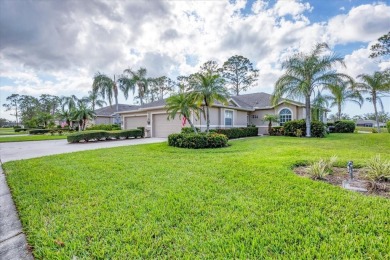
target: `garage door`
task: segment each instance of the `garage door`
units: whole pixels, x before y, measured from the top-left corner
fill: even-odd
[[[153,130],[152,136],[155,137],[168,137],[169,134],[174,133],[178,133],[180,132],[182,127],[182,123],[178,116],[175,117],[175,119],[170,119],[168,122],[167,116],[169,115],[165,114],[156,114],[152,116],[152,128],[153,126],[152,132]]]
[[[147,117],[145,116],[133,116],[131,117],[127,117],[125,120],[125,129],[135,129],[138,127],[146,127],[147,123]]]

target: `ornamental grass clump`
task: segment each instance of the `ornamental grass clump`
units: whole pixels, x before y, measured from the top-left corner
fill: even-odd
[[[368,161],[366,173],[366,177],[370,180],[379,182],[390,181],[390,161],[384,160],[381,159],[380,155],[377,155]]]
[[[313,163],[309,166],[307,171],[311,178],[314,179],[323,179],[328,175],[333,173],[332,169],[334,165],[337,161],[337,156],[333,156],[328,159],[322,159],[322,158],[318,161]]]

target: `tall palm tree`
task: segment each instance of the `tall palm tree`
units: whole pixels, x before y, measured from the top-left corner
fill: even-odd
[[[192,78],[191,84],[193,88],[192,94],[199,105],[203,103],[205,105],[206,113],[206,119],[207,125],[206,132],[209,132],[210,123],[209,108],[213,105],[216,100],[223,103],[227,103],[228,93],[224,85],[224,81],[222,77],[218,74],[208,70],[208,71],[200,73],[195,74]]]
[[[315,47],[309,54],[299,53],[292,56],[289,59],[282,63],[282,68],[286,70],[284,74],[276,81],[273,96],[273,103],[276,104],[282,96],[286,95],[293,98],[304,98],[306,107],[306,136],[310,138],[311,134],[310,124],[311,122],[311,97],[315,90],[315,89],[340,79],[341,78],[349,79],[350,77],[344,74],[336,73],[333,69],[336,64],[340,64],[345,67],[344,60],[333,53],[329,54],[323,54],[330,49],[326,43],[318,43]]]
[[[357,77],[364,82],[356,84],[356,89],[361,93],[365,94],[369,94],[370,98],[367,98],[368,101],[373,103],[378,132],[380,132],[378,112],[377,109],[378,102],[383,111],[383,104],[381,98],[385,96],[390,93],[390,68],[385,71],[381,72],[376,72],[372,75],[366,74],[362,74]]]
[[[76,107],[77,101],[78,103],[78,98],[74,95],[70,95],[72,96],[62,96],[60,99],[61,110],[63,111],[67,110],[69,111]]]
[[[342,108],[345,103],[349,101],[359,105],[361,107],[364,101],[362,96],[359,92],[359,91],[352,89],[352,85],[350,81],[343,81],[338,84],[330,84],[325,86],[325,88],[329,90],[331,94],[332,95],[325,95],[325,99],[331,102],[330,107],[338,106],[337,107],[337,116],[338,120],[341,120]]]
[[[92,92],[96,94],[99,93],[103,99],[108,99],[110,106],[112,106],[112,100],[114,97],[116,108],[116,124],[120,124],[119,113],[118,115],[119,110],[118,97],[118,89],[115,78],[115,74],[113,79],[112,79],[106,75],[102,74],[98,72],[94,77],[94,79],[92,87]]]
[[[197,131],[191,120],[191,114],[194,114],[198,119],[201,110],[199,106],[195,103],[194,96],[190,94],[192,93],[179,93],[177,94],[172,96],[166,99],[166,107],[168,115],[168,119],[173,119],[177,116],[178,112],[180,118],[184,117],[189,123],[194,132],[197,133]]]
[[[147,71],[146,69],[141,67],[139,70],[135,71],[129,68],[129,69],[124,70],[124,75],[118,79],[120,90],[123,92],[126,99],[128,98],[129,91],[131,90],[134,95],[136,88],[137,90],[138,94],[137,98],[141,100],[140,101],[141,105],[143,105],[148,89],[149,80],[146,77]]]
[[[91,91],[88,91],[88,97],[87,95],[86,100],[91,103],[91,107],[94,112],[96,107],[96,106],[101,107],[102,107],[107,104],[105,100],[104,99],[100,99],[101,96],[100,93]]]

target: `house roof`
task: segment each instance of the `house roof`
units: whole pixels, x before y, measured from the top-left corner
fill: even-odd
[[[96,116],[113,116],[116,112],[116,105],[114,104],[111,106],[103,107],[95,110]],[[122,104],[118,104],[118,110],[119,112],[124,111],[128,111],[135,110],[139,108],[139,106],[133,105]]]
[[[222,104],[221,102],[215,101],[214,106],[221,106],[234,108],[240,110],[247,110],[252,111],[257,108],[271,108],[275,106],[271,103],[272,95],[262,92],[258,93],[254,93],[241,95],[237,96],[233,96],[229,99],[229,103],[226,105]],[[134,106],[130,109],[121,110],[119,111],[123,113],[130,112],[137,110],[146,110],[149,108],[160,108],[166,106],[166,99],[161,99],[156,101],[141,105],[142,106]],[[302,103],[287,99],[281,99],[279,103],[288,102],[294,104],[298,106],[304,106],[304,104]]]

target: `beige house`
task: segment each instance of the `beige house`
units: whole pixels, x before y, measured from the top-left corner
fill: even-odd
[[[222,128],[243,127],[250,125],[254,125],[259,128],[259,134],[267,134],[268,122],[264,122],[263,119],[266,114],[277,114],[280,118],[280,122],[274,124],[274,126],[282,125],[286,122],[292,120],[305,118],[305,105],[302,103],[284,99],[275,106],[271,102],[271,95],[266,93],[254,93],[236,96],[232,96],[229,100],[227,105],[219,103],[214,104],[210,109],[210,129]],[[188,121],[184,126],[178,115],[174,120],[168,120],[165,105],[165,100],[160,100],[119,112],[121,116],[123,129],[133,129],[139,127],[145,127],[147,137],[166,137],[170,134],[180,132],[182,127],[189,127]],[[192,114],[192,120],[195,126],[202,130],[206,130],[206,121],[202,116],[197,120]]]

